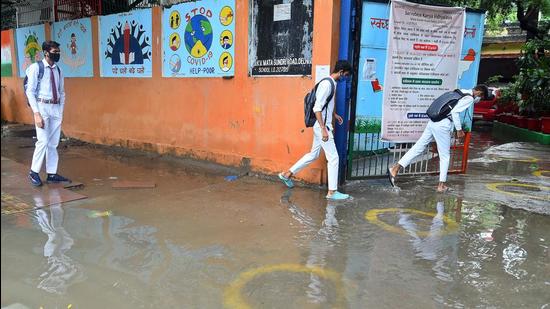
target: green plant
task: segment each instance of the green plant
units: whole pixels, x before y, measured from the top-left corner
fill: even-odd
[[[503,89],[501,94],[500,103],[516,102],[520,108],[521,113],[530,116],[536,117],[550,113],[550,40],[547,38],[541,40],[537,39],[526,42],[523,48],[522,55],[517,62],[520,71],[518,75],[514,76],[514,82],[510,84],[507,88]]]

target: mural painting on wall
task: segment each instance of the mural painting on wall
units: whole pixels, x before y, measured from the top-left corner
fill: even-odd
[[[99,34],[100,46],[99,50],[100,68],[100,77],[152,77],[152,49],[151,45],[152,31],[152,16],[151,9],[144,9],[120,14],[116,14],[99,17]]]
[[[12,39],[9,31],[1,31],[1,77],[9,77],[13,75],[12,68],[12,55],[11,53]]]
[[[163,33],[163,77],[209,77],[234,76],[235,0],[220,0],[218,1],[199,1],[179,4],[164,9],[162,21]]]
[[[28,66],[37,61],[41,61],[43,57],[42,50],[42,44],[45,40],[45,33],[44,24],[35,26],[20,28],[16,29],[16,39],[17,55],[19,74],[20,77],[24,77]]]
[[[313,19],[313,0],[296,0],[286,4],[283,0],[269,1],[251,0],[250,4],[251,14],[254,18],[250,18],[249,55],[249,73],[254,76],[271,75],[311,75],[312,68],[311,63],[312,55]]]
[[[57,22],[53,24],[52,31],[52,38],[60,44],[61,58],[59,65],[63,72],[65,77],[93,77],[93,57],[91,20],[87,18],[84,19],[80,19],[62,22]]]

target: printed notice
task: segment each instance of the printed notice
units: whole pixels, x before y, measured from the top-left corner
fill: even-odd
[[[329,76],[330,74],[330,66],[328,65],[316,65],[315,70],[315,83],[317,83],[323,79],[324,78]]]
[[[382,137],[383,141],[400,142],[414,142],[419,138],[423,131],[428,119],[425,113],[432,101],[444,92],[455,89],[457,85],[459,63],[464,32],[465,10],[461,8],[436,7],[416,4],[396,0],[392,1],[389,26],[389,40],[387,54],[385,80],[385,89],[383,99],[382,128]]]
[[[287,4],[280,4],[274,5],[273,16],[273,21],[279,21],[290,20],[291,18],[291,4],[289,3]]]

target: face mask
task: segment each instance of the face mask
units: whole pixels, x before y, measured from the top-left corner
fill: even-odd
[[[342,74],[341,76],[340,74],[340,77],[338,81],[341,82],[346,82],[350,80],[350,76],[349,75],[347,76]]]
[[[60,53],[49,53],[49,57],[52,61],[57,62],[60,60]]]

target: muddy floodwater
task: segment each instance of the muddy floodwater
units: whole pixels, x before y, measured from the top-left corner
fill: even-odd
[[[27,169],[32,157],[32,135],[8,134],[2,138],[1,295],[1,308],[389,308],[550,308],[550,147],[534,144],[492,140],[490,131],[474,132],[467,175],[449,175],[450,193],[436,194],[437,176],[397,178],[398,189],[390,188],[386,179],[348,182],[344,190],[355,198],[351,202],[326,202],[324,189],[302,185],[289,190],[274,178],[263,177],[209,164],[142,153],[69,142],[60,144],[60,173],[85,185],[70,190],[87,198],[36,208],[30,185],[24,181],[18,188],[16,166]],[[114,189],[113,183],[121,180],[154,183],[154,188]]]

